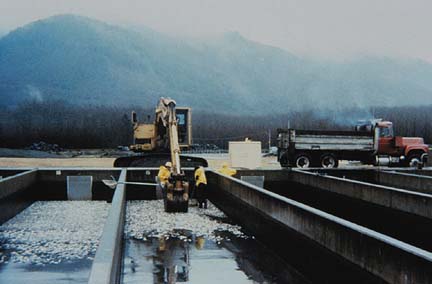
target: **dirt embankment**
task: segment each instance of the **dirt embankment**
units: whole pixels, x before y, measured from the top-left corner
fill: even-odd
[[[0,158],[0,167],[57,167],[112,167],[114,162],[115,158],[52,158],[4,158]]]
[[[68,150],[56,152],[50,152],[21,149],[14,149],[0,148],[0,167],[112,167],[115,158],[123,155],[127,155],[127,152],[108,149],[74,150]]]

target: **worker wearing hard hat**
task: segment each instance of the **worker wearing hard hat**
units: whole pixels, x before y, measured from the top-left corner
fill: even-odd
[[[229,168],[227,163],[223,163],[222,166],[223,167],[219,169],[218,172],[219,173],[230,176],[234,176],[237,172],[235,169]]]
[[[163,188],[165,185],[168,181],[171,175],[171,170],[172,166],[171,162],[166,162],[165,165],[161,165],[159,169],[158,176],[160,182]]]
[[[195,170],[194,174],[195,182],[195,187],[198,204],[199,208],[203,208],[207,209],[207,181],[204,169],[203,167],[196,167]]]

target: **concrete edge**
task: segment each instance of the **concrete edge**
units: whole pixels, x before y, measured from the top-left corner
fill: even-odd
[[[37,169],[30,169],[20,173],[0,179],[0,199],[6,198],[8,196],[19,191],[29,187],[36,181],[37,177]]]
[[[352,263],[390,283],[428,283],[432,278],[430,271],[432,264],[432,253],[413,246],[387,236],[316,209],[241,181],[212,172],[210,178],[219,185],[221,191],[254,207],[257,211],[278,223],[284,225]]]
[[[277,194],[267,190],[229,176],[220,174],[218,172],[211,170],[211,172],[220,176],[231,180],[242,185],[250,188],[270,197],[275,198],[279,200],[318,216],[327,220],[348,228],[362,234],[383,242],[387,244],[395,247],[411,254],[421,257],[428,261],[432,262],[432,253],[427,251],[403,242],[388,236],[351,222],[302,203],[296,201]]]
[[[88,283],[95,284],[105,284],[118,283],[120,276],[121,268],[123,233],[125,218],[126,196],[126,185],[118,183],[116,187],[111,206],[96,253],[90,274]],[[118,182],[126,182],[127,173],[127,169],[122,169]]]
[[[10,176],[0,179],[0,182],[7,181],[9,179],[15,178],[32,172],[37,172],[37,169],[35,168],[30,168],[26,169],[21,169],[24,171],[22,172],[18,173],[14,175]],[[22,170],[20,169],[13,169],[16,170]]]
[[[355,184],[363,185],[397,192],[420,197],[432,198],[431,194],[422,193],[408,190],[399,188],[381,185],[356,180],[347,178],[342,178],[325,174],[318,173],[314,172],[308,172],[300,170],[294,170],[294,172],[301,173],[308,175],[318,176],[329,179],[337,180],[343,182],[347,182]]]
[[[428,180],[432,180],[432,176],[428,176],[416,174],[408,173],[404,172],[390,171],[381,171],[377,173],[381,173],[390,174],[396,175],[412,177]]]
[[[429,193],[420,192],[413,190],[407,190],[394,187],[365,182],[356,180],[325,175],[318,173],[313,173],[296,170],[292,172],[292,181],[317,188],[321,190],[331,192],[386,207],[423,217],[432,219],[432,195]]]
[[[0,225],[18,214],[23,210],[29,206],[33,201],[23,197],[23,195],[31,186],[37,182],[38,176],[38,171],[33,169],[13,175],[0,180]]]

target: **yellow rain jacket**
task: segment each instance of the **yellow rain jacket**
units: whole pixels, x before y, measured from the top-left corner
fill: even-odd
[[[202,183],[205,184],[207,184],[207,180],[205,175],[204,168],[200,167],[195,171],[194,175],[195,179],[195,185],[198,186]]]
[[[229,168],[227,164],[223,164],[221,169],[218,170],[218,172],[225,175],[232,176],[236,174],[238,172],[235,169]]]
[[[170,178],[171,172],[164,166],[160,166],[158,174],[158,179],[159,177],[160,182],[164,183],[168,182],[169,176]]]

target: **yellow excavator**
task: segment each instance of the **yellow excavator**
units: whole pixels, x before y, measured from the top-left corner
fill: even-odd
[[[165,206],[165,211],[170,212],[187,212],[189,200],[189,183],[183,170],[182,167],[193,167],[200,166],[207,167],[207,161],[203,158],[180,155],[181,149],[186,149],[190,147],[192,139],[191,109],[186,107],[176,108],[176,103],[173,99],[161,97],[155,111],[155,120],[151,123],[139,123],[135,112],[132,112],[132,123],[134,131],[134,142],[130,147],[134,154],[130,156],[117,158],[114,162],[114,167],[158,167],[164,164],[168,161],[172,162],[171,177],[168,183],[163,190],[163,195]]]

